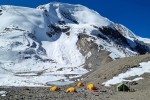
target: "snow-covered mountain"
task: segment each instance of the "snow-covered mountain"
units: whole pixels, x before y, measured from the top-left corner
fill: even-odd
[[[150,52],[150,47],[146,44],[150,41],[149,39],[145,39],[135,35],[135,34],[124,26],[113,22],[102,16],[96,12],[88,8],[81,5],[74,5],[62,3],[48,3],[50,4],[42,5],[36,8],[32,8],[13,6],[5,5],[0,7],[0,56],[0,86],[45,86],[49,82],[61,80],[69,81],[73,78],[79,77],[103,63],[106,63],[107,61],[114,60],[119,58],[143,54]]]

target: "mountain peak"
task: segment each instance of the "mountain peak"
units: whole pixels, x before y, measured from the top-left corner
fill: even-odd
[[[54,2],[55,3],[51,3],[44,5],[40,6],[37,8],[44,9],[49,12],[51,13],[53,12],[55,16],[57,13],[57,16],[65,20],[64,18],[66,17],[65,15],[67,14],[70,19],[72,18],[72,20],[76,20],[77,23],[83,24],[87,24],[101,26],[107,26],[112,25],[112,22],[108,20],[108,19],[101,16],[100,14],[93,10],[91,10],[88,8],[84,6],[78,4],[76,5],[64,3]]]
[[[64,3],[57,3],[51,3],[37,7],[36,9],[32,8],[21,7],[13,6],[0,6],[0,45],[0,63],[3,67],[0,67],[0,76],[3,76],[0,80],[0,85],[24,85],[29,86],[40,85],[46,85],[50,81],[55,81],[62,80],[69,81],[70,79],[79,77],[88,72],[95,69],[102,64],[116,59],[126,57],[143,54],[150,52],[149,46],[142,42],[141,38],[133,34],[130,30],[126,28],[121,25],[116,24],[112,22],[95,11],[81,5],[75,5]]]

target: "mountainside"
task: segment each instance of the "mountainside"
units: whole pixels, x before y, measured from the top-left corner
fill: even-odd
[[[42,5],[36,8],[32,8],[12,6],[6,5],[0,7],[0,46],[0,86],[44,86],[48,83],[54,81],[69,81],[73,78],[77,78],[90,71],[95,69],[102,64],[109,62],[116,59],[137,55],[145,54],[150,52],[150,48],[149,45],[150,41],[149,39],[145,39],[135,35],[135,34],[124,26],[113,22],[102,16],[96,12],[85,7],[81,5],[74,5],[62,3],[48,3],[50,4]]]

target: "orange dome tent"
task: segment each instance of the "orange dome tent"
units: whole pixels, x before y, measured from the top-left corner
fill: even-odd
[[[67,89],[66,92],[76,92],[76,89],[73,87],[71,87]]]
[[[50,91],[58,91],[60,89],[56,86],[54,86],[50,88]]]
[[[94,84],[88,84],[87,87],[87,89],[92,90],[97,90],[97,89]]]
[[[78,81],[77,86],[80,87],[84,86],[83,82],[79,82]]]

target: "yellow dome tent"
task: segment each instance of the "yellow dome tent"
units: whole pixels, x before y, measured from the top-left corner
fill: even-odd
[[[77,86],[80,87],[84,86],[83,82],[79,82],[78,81]]]
[[[54,86],[50,88],[50,91],[58,91],[60,89],[56,86]]]
[[[67,89],[66,92],[76,92],[76,89],[73,87],[71,87]]]
[[[87,89],[92,90],[97,90],[97,89],[94,84],[88,84],[87,87]]]

